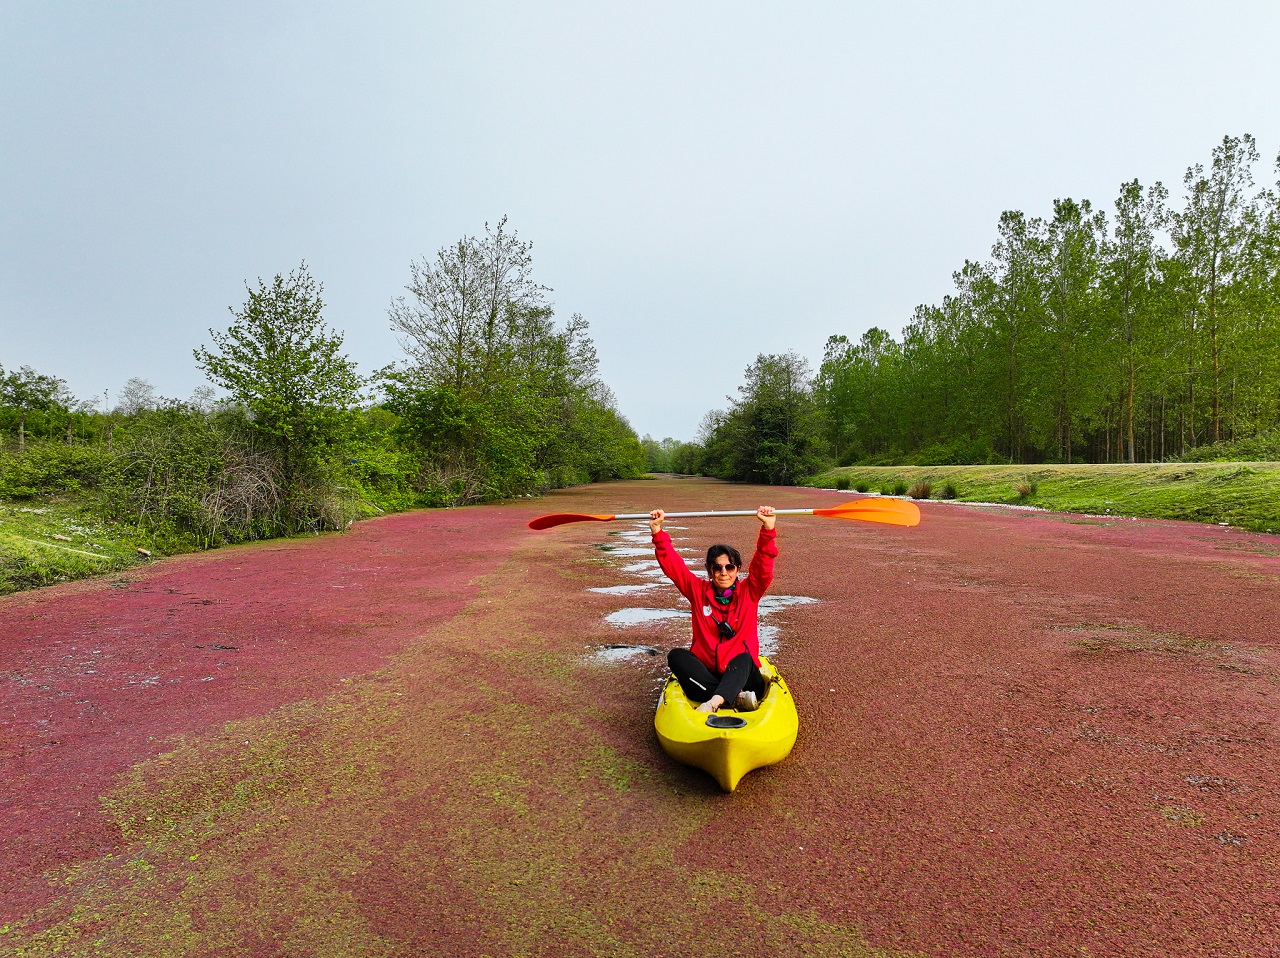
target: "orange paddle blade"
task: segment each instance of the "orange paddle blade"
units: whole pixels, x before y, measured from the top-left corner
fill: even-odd
[[[818,516],[849,519],[909,527],[916,526],[920,521],[920,511],[914,503],[903,500],[882,498],[850,501],[828,509],[814,509],[812,514]]]
[[[610,521],[616,517],[612,515],[568,514],[550,514],[535,518],[528,523],[528,527],[535,530],[541,530],[564,524],[582,521]]]

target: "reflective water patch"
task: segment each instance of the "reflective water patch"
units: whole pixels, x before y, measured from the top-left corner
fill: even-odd
[[[605,616],[605,621],[612,625],[622,627],[637,625],[672,619],[687,619],[690,613],[686,610],[672,609],[642,608],[628,608],[615,611]]]
[[[759,653],[772,658],[777,654],[779,647],[780,630],[777,626],[761,624],[758,628]]]
[[[610,644],[595,649],[585,657],[586,663],[596,665],[612,665],[624,662],[640,660],[661,655],[661,650],[650,646],[640,646],[617,644]]]
[[[658,588],[659,584],[655,582],[653,583],[647,583],[606,587],[598,587],[590,588],[586,591],[596,593],[610,595],[626,595],[635,594],[652,590]]]
[[[781,595],[766,595],[759,604],[759,615],[766,615],[792,605],[811,604],[820,601],[815,598],[803,596]]]
[[[645,562],[632,563],[621,568],[623,572],[634,575],[639,575],[665,577],[655,559]]]

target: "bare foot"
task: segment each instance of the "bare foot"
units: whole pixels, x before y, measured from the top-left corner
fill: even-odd
[[[715,695],[708,700],[698,705],[696,711],[710,713],[717,711],[724,703],[724,699],[720,695]]]

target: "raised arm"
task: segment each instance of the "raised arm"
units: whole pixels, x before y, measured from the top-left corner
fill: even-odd
[[[761,524],[755,550],[750,561],[747,579],[747,585],[753,598],[757,601],[764,596],[772,582],[774,561],[778,554],[778,548],[776,542],[776,520],[775,509],[770,506],[760,506],[756,514]]]
[[[684,561],[675,550],[668,533],[663,530],[662,525],[665,518],[665,511],[656,508],[650,514],[649,524],[655,548],[656,557],[661,569],[683,595],[691,602],[695,601],[695,592],[697,580]]]

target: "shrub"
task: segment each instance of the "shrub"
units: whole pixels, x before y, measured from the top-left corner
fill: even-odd
[[[1024,500],[1035,496],[1038,490],[1038,484],[1034,481],[1027,481],[1023,480],[1014,484],[1013,488],[1019,499]]]
[[[859,481],[854,487],[856,492],[861,493],[867,493],[870,487],[868,483],[864,481]]]
[[[939,498],[945,500],[953,500],[957,498],[956,488],[952,482],[948,481],[943,486],[939,492]]]
[[[846,476],[839,476],[836,481],[836,488],[839,490],[848,490],[850,487],[850,479]]]
[[[893,485],[893,495],[900,496],[907,494],[908,488],[908,484],[902,480],[896,480]]]
[[[912,484],[907,490],[907,494],[910,498],[920,500],[930,498],[931,490],[931,486],[929,482],[921,480]]]
[[[38,495],[68,493],[72,494],[96,487],[100,481],[106,462],[105,453],[97,447],[65,444],[55,441],[29,439],[24,450],[0,450],[0,498],[28,499]]]

